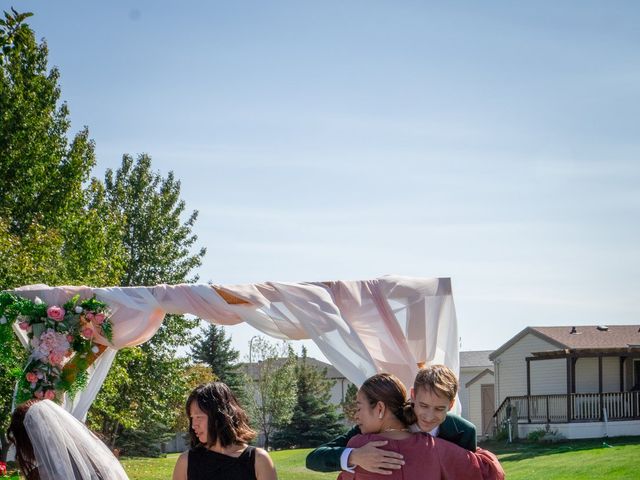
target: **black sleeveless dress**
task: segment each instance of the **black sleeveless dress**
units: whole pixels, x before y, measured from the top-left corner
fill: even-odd
[[[199,447],[194,448],[189,451],[188,457],[187,480],[212,480],[216,479],[233,480],[256,480],[255,463],[255,447],[249,446],[237,457],[233,457]]]

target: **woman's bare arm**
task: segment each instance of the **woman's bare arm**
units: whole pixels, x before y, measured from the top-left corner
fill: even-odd
[[[179,457],[174,468],[172,480],[187,480],[188,453],[189,452],[183,452]]]
[[[256,451],[255,464],[256,476],[257,480],[277,480],[277,475],[275,467],[271,458],[267,452],[263,449],[257,448]]]

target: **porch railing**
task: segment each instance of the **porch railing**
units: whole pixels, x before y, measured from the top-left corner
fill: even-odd
[[[632,392],[581,393],[569,394],[536,395],[528,396],[512,396],[505,399],[495,413],[496,425],[502,425],[513,416],[517,417],[518,423],[557,423],[603,421],[606,412],[607,419],[611,421],[620,420],[640,419],[640,391]]]

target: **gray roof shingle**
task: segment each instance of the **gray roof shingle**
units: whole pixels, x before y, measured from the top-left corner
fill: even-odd
[[[485,350],[481,351],[460,351],[460,368],[471,367],[489,367],[493,366],[493,362],[489,358],[490,353],[491,355],[492,350]]]

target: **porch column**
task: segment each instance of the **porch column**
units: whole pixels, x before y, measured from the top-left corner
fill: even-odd
[[[526,358],[526,363],[527,385],[527,415],[528,423],[531,423],[531,417],[530,413],[531,409],[531,393],[530,370],[530,358]]]
[[[599,353],[598,358],[598,364],[599,386],[599,393],[600,415],[600,420],[603,421],[604,414],[603,409],[603,364],[603,357]]]
[[[571,359],[568,355],[566,360],[567,364],[566,369],[567,367],[567,422],[571,422],[572,418],[571,407],[571,369]]]
[[[621,356],[620,359],[619,376],[620,386],[619,390],[620,392],[624,392],[624,365],[626,358],[627,357]]]

